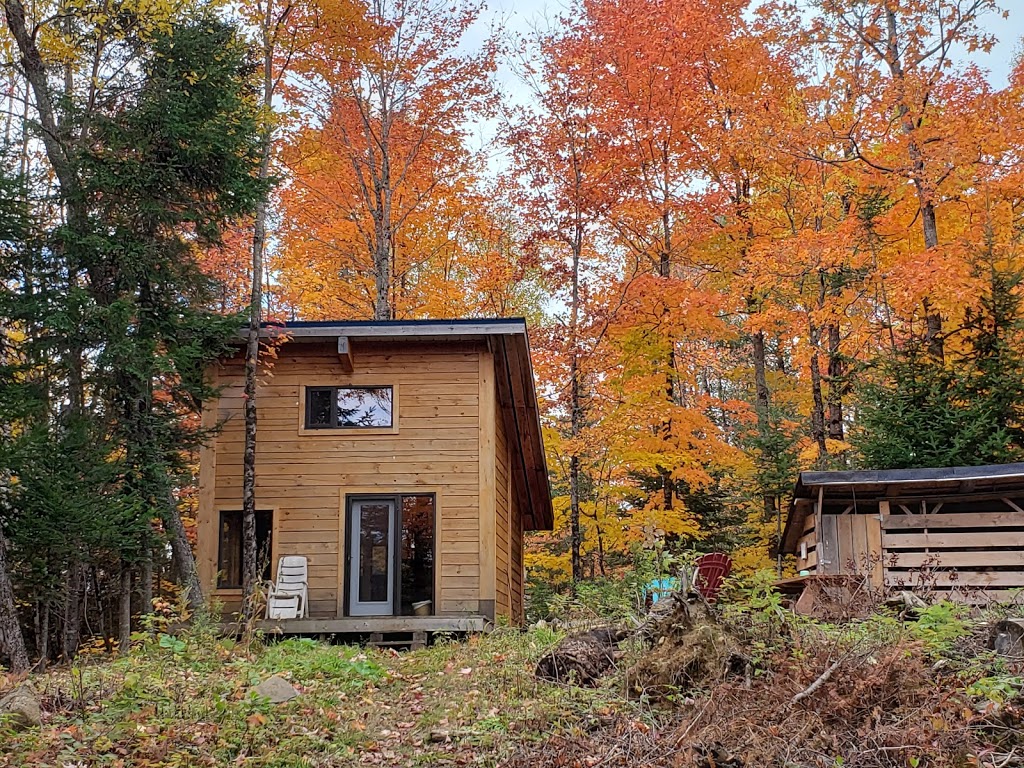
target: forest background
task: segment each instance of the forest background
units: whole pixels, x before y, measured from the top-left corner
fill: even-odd
[[[529,319],[556,512],[555,531],[531,540],[527,563],[536,589],[556,590],[634,570],[655,552],[730,551],[742,571],[768,566],[788,494],[798,469],[959,465],[1009,461],[1024,457],[1024,336],[1021,153],[1024,148],[1024,66],[1016,63],[990,78],[975,62],[1016,44],[1010,16],[991,0],[837,0],[697,3],[680,0],[584,0],[518,34],[487,23],[482,6],[426,0],[261,0],[238,4],[152,0],[4,0],[3,167],[0,204],[0,633],[10,658],[71,656],[85,637],[126,640],[136,617],[168,579],[184,584],[194,605],[202,601],[189,546],[204,369],[245,321],[521,315]]]

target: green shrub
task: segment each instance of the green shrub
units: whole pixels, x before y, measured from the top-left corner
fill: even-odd
[[[966,618],[968,610],[967,606],[947,601],[943,601],[929,606],[920,611],[917,621],[909,624],[909,632],[914,639],[922,641],[929,651],[936,654],[942,654],[950,651],[956,641],[970,634],[971,624]]]

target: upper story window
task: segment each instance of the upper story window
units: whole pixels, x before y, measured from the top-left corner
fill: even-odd
[[[392,386],[371,387],[367,386],[346,386],[342,387],[306,387],[305,425],[307,429],[338,429],[391,428],[393,424],[393,407],[394,395]]]

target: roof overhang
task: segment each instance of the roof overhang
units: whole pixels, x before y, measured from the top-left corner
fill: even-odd
[[[553,526],[553,510],[526,321],[521,318],[490,318],[486,319],[368,321],[326,321],[265,324],[260,337],[282,339],[289,343],[311,343],[338,340],[340,353],[343,339],[357,350],[360,342],[440,342],[473,341],[485,343],[494,355],[498,404],[509,441],[520,446],[513,457],[512,473],[521,498],[524,530],[551,530]],[[246,332],[240,331],[239,340],[245,340]]]
[[[832,499],[855,499],[867,502],[873,502],[881,499],[918,498],[940,495],[952,495],[1024,490],[1024,463],[960,467],[878,470],[831,471],[811,471],[799,473],[782,538],[782,548],[785,553],[795,553],[806,516],[813,512],[815,501],[820,497],[825,501]]]

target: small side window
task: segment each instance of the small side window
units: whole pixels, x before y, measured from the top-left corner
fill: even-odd
[[[225,510],[220,512],[219,525],[218,560],[218,574],[217,589],[242,588],[242,564],[243,552],[242,529],[242,510]],[[256,521],[257,556],[261,578],[269,579],[271,570],[271,553],[272,515],[271,510],[256,510]]]
[[[307,413],[306,424],[307,428],[328,428],[332,426],[332,408],[333,390],[329,388],[308,388],[306,394],[306,401]]]

